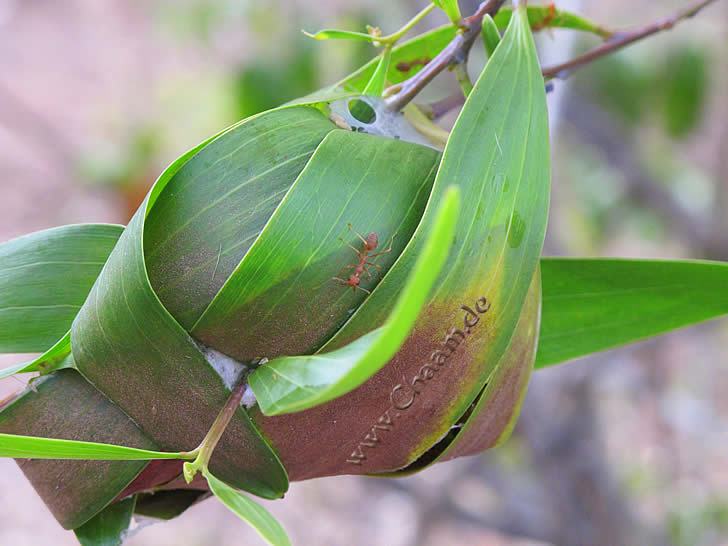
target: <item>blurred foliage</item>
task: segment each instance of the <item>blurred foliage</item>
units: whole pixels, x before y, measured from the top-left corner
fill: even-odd
[[[694,46],[689,46],[684,48],[674,49],[668,52],[664,59],[661,72],[657,77],[656,83],[663,93],[663,116],[665,127],[668,133],[675,137],[687,136],[699,123],[702,117],[708,86],[708,59],[705,51]]]
[[[652,88],[648,69],[634,60],[634,56],[627,53],[618,53],[595,62],[592,67],[586,69],[579,77],[579,81],[588,81],[590,86],[593,90],[595,96],[602,106],[618,115],[626,122],[630,124],[638,124],[642,119],[646,110],[645,105],[650,101]]]
[[[170,35],[183,46],[195,41],[216,64],[229,53],[217,51],[217,43],[224,36],[239,34],[251,47],[238,51],[233,62],[220,73],[205,74],[204,79],[197,78],[193,72],[164,80],[157,91],[160,104],[143,120],[109,119],[116,136],[109,141],[95,141],[79,160],[78,171],[82,179],[109,187],[120,193],[129,217],[142,201],[158,170],[166,162],[160,158],[173,156],[196,138],[202,138],[242,119],[308,94],[332,82],[371,60],[378,53],[371,44],[360,42],[337,43],[335,48],[323,47],[304,35],[298,25],[317,26],[321,19],[316,14],[305,12],[298,6],[279,0],[264,3],[233,0],[185,0],[171,8],[163,2],[151,5],[158,29]],[[337,24],[352,28],[362,28],[377,18],[358,5],[349,7],[338,19]]]
[[[310,44],[295,48],[285,48],[287,58],[275,60],[254,60],[250,63],[243,64],[234,76],[233,86],[238,115],[241,119],[272,108],[313,91],[320,85],[316,63],[316,52]]]
[[[127,187],[135,184],[147,176],[156,156],[159,152],[160,142],[159,129],[151,125],[136,126],[123,144],[116,142],[114,146],[97,145],[94,150],[82,159],[80,166],[81,175],[88,179],[120,188]]]
[[[679,509],[672,511],[667,518],[667,527],[670,540],[676,546],[693,546],[697,544],[722,544],[721,538],[725,538],[728,533],[728,498],[709,498],[702,502],[694,502],[686,504]]]
[[[630,51],[619,53],[596,62],[579,77],[582,82],[587,82],[595,97],[602,106],[617,115],[630,126],[648,122],[653,118],[658,119],[668,134],[677,138],[686,137],[701,123],[709,86],[709,54],[703,47],[691,44],[682,44],[658,55],[659,62],[654,62],[654,56],[637,57]]]

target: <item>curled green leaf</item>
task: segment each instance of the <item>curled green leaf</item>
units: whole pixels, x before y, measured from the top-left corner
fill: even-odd
[[[420,311],[427,301],[432,287],[446,261],[455,232],[459,208],[459,190],[453,186],[444,194],[441,206],[423,249],[389,317],[382,327],[345,346],[328,353],[275,359],[260,367],[251,374],[249,381],[262,412],[266,415],[275,415],[303,410],[326,402],[349,392],[364,382],[391,359],[404,342],[414,326]]]

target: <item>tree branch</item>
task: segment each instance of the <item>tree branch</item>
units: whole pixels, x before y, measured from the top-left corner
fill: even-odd
[[[385,99],[388,109],[395,111],[400,110],[407,104],[440,73],[454,64],[465,63],[472,47],[481,30],[483,17],[487,14],[492,16],[496,14],[505,0],[487,0],[482,2],[474,14],[462,20],[462,29],[442,51],[416,75],[395,87],[396,93]],[[671,16],[631,31],[614,32],[610,38],[599,46],[584,54],[563,63],[542,69],[545,78],[566,78],[572,71],[645,38],[673,28],[677,24],[698,14],[703,9],[717,0],[698,0]]]
[[[546,68],[542,72],[545,78],[564,77],[568,76],[570,72],[587,64],[597,59],[607,55],[638,41],[666,30],[670,30],[679,23],[694,16],[704,8],[717,0],[700,0],[693,3],[689,6],[671,16],[631,31],[616,32],[609,39],[599,46],[575,58],[561,64]]]
[[[440,73],[455,63],[464,63],[467,59],[471,49],[480,32],[483,18],[487,14],[492,16],[498,11],[505,0],[487,0],[482,2],[474,14],[463,19],[461,26],[462,29],[444,49],[416,75],[397,86],[398,91],[386,99],[387,108],[393,111],[399,111],[405,106],[426,86]]]

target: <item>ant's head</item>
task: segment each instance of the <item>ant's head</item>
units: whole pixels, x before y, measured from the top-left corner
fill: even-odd
[[[349,276],[348,283],[349,285],[354,287],[359,285],[360,281],[359,275],[353,274]]]

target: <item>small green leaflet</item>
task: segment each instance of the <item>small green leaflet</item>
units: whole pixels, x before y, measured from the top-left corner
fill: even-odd
[[[391,359],[404,342],[414,326],[420,311],[429,298],[430,291],[446,261],[454,235],[459,212],[459,189],[452,187],[445,192],[438,214],[422,251],[389,317],[382,327],[341,348],[325,354],[277,358],[255,370],[249,378],[250,386],[256,395],[261,411],[266,415],[275,415],[303,410],[326,402],[349,392],[363,383]]]
[[[589,20],[570,12],[558,9],[552,6],[528,6],[527,11],[529,23],[532,29],[536,31],[546,28],[559,28],[590,33],[594,34],[607,40],[613,33]],[[499,29],[506,28],[512,16],[513,12],[513,8],[502,8],[494,17],[494,21]]]
[[[16,374],[38,372],[45,374],[61,369],[75,367],[71,353],[70,330],[54,345],[43,354],[32,361],[23,363],[0,370],[0,380]]]
[[[490,57],[494,54],[496,48],[500,42],[501,38],[498,28],[490,15],[486,15],[483,20],[482,29],[482,35],[487,55]]]
[[[390,64],[392,50],[391,47],[385,47],[380,56],[379,62],[375,71],[363,92],[364,95],[382,96],[382,95],[386,85],[386,79]]]
[[[646,338],[723,315],[728,314],[728,263],[700,261],[674,261],[607,259],[547,258],[541,261],[543,285],[543,305],[540,338],[535,367],[543,367]]]
[[[107,507],[82,526],[74,530],[77,538],[82,546],[121,546],[130,525],[137,498],[133,496]]]
[[[303,32],[306,36],[313,39],[321,41],[326,40],[348,40],[372,42],[377,41],[378,37],[370,34],[358,32],[333,29],[324,29],[314,33]]]
[[[433,3],[439,8],[443,10],[451,21],[451,22],[455,23],[459,22],[462,16],[459,7],[457,0],[433,0]]]
[[[241,519],[253,527],[263,539],[273,546],[290,546],[291,542],[281,524],[262,506],[217,478],[205,470],[204,475],[212,492],[221,502]]]
[[[0,433],[0,457],[22,459],[103,460],[111,461],[116,460],[140,460],[181,459],[186,458],[180,453],[159,452],[109,444],[15,435]]]

